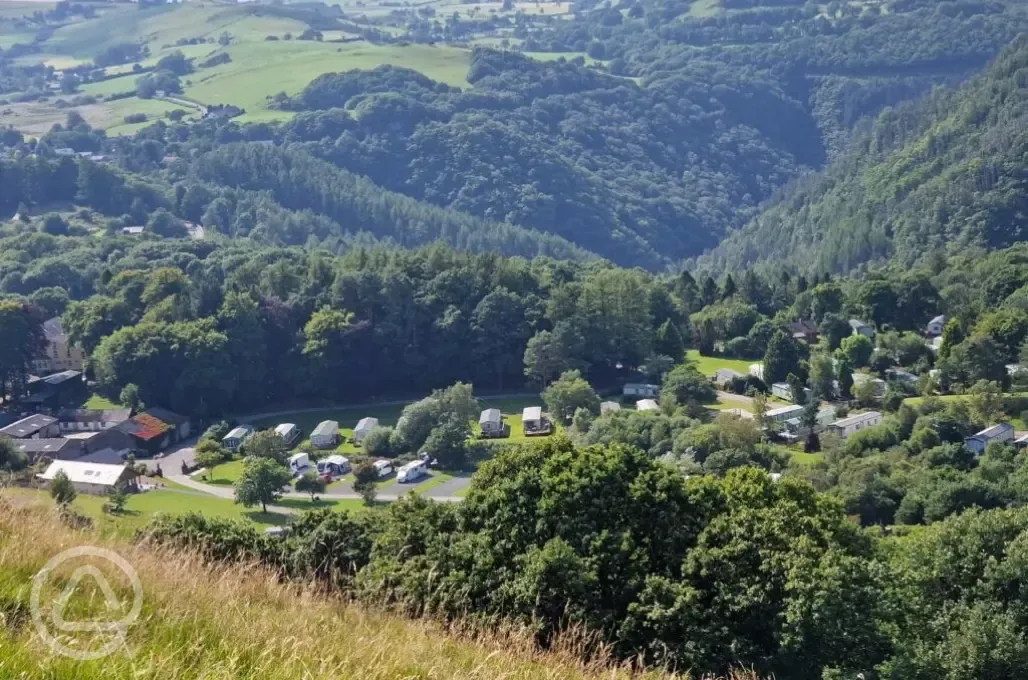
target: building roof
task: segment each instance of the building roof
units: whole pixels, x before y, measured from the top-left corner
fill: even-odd
[[[624,389],[638,389],[642,388],[651,389],[661,389],[658,385],[646,383],[627,383],[624,385]]]
[[[609,411],[617,411],[621,409],[621,403],[614,401],[605,401],[600,404],[601,413]]]
[[[832,424],[836,427],[843,428],[853,425],[859,424],[875,418],[881,418],[882,414],[877,411],[869,411],[862,413],[853,415],[843,419],[838,420]]]
[[[930,320],[929,324],[946,324],[946,315],[938,315]]]
[[[189,418],[166,409],[156,407],[148,409],[145,413],[172,426],[176,427],[189,422]]]
[[[818,333],[818,327],[813,321],[801,319],[786,324],[786,328],[794,335],[809,335]]]
[[[312,436],[332,436],[338,433],[339,426],[337,421],[326,420],[321,422],[311,433]]]
[[[59,341],[66,340],[67,337],[63,329],[63,326],[60,317],[55,317],[45,321],[42,325],[43,331],[46,338],[51,343]]]
[[[17,446],[25,453],[37,455],[44,455],[58,453],[70,448],[82,449],[82,444],[80,440],[61,438],[45,438],[43,439],[27,439],[18,441]]]
[[[72,483],[87,483],[105,486],[113,486],[118,483],[126,472],[126,467],[122,465],[108,464],[74,461],[54,461],[39,477],[45,480],[53,480],[59,471],[63,471]]]
[[[254,431],[253,427],[244,423],[232,429],[225,437],[225,439],[242,439]]]
[[[173,429],[172,425],[146,412],[138,415],[118,426],[123,431],[143,441],[150,441],[158,438],[164,435]]]
[[[117,424],[125,421],[131,418],[131,409],[111,409],[107,410],[91,409],[75,409],[73,410],[64,410],[58,413],[57,419],[61,422],[108,422]]]
[[[364,431],[372,429],[379,425],[379,420],[374,417],[365,417],[360,420],[357,425],[354,431]]]
[[[645,399],[637,401],[636,406],[637,410],[641,411],[658,410],[658,405],[656,401],[652,399]]]
[[[870,329],[870,326],[864,322],[857,319],[850,319],[849,324],[852,329],[857,330],[867,328],[865,329]]]
[[[35,386],[40,383],[44,383],[49,386],[58,386],[75,379],[81,379],[81,372],[72,370],[68,370],[43,377],[36,377],[30,378],[27,382],[27,386]]]
[[[522,417],[523,421],[534,421],[541,420],[542,414],[541,407],[534,406],[532,407],[527,407],[523,410]]]
[[[772,389],[776,388],[781,389],[791,390],[791,385],[786,382],[778,382],[772,384]]]
[[[489,408],[491,409],[486,409],[481,412],[479,422],[480,424],[491,423],[498,423],[502,422],[502,415],[500,410],[496,408]]]
[[[984,439],[992,439],[1008,431],[1012,431],[1013,427],[1009,424],[1005,423],[1000,423],[984,429],[969,438]]]
[[[294,432],[297,428],[296,424],[288,423],[283,423],[278,425],[274,429],[275,433],[282,437],[288,436]]]
[[[715,371],[715,375],[727,374],[733,377],[737,377],[741,378],[745,376],[739,372],[729,368],[719,368]]]
[[[299,460],[309,459],[309,455],[305,452],[302,452],[291,455],[288,459],[289,463],[293,463]]]
[[[804,410],[803,406],[794,404],[770,410],[765,413],[766,417],[774,418],[778,416],[798,412]]]
[[[13,423],[4,428],[0,429],[0,433],[15,438],[25,438],[30,437],[38,431],[58,422],[56,418],[41,414],[34,414]]]

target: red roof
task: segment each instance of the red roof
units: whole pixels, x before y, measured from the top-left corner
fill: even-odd
[[[144,413],[136,416],[132,419],[140,428],[131,434],[142,440],[147,441],[163,435],[172,429],[172,426],[150,415]]]

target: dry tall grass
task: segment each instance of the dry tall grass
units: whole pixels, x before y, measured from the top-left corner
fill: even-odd
[[[309,678],[392,680],[449,678],[490,680],[672,678],[664,673],[633,674],[629,668],[597,662],[585,666],[577,660],[573,644],[543,653],[534,649],[528,638],[515,632],[491,636],[459,634],[429,622],[412,621],[335,600],[311,587],[284,584],[257,568],[212,568],[193,555],[100,539],[95,533],[70,531],[52,512],[42,507],[0,505],[0,654],[0,678],[179,680],[191,679],[220,680],[247,678],[266,680]],[[144,588],[144,606],[139,620],[129,631],[125,649],[98,661],[75,661],[54,654],[39,638],[26,612],[33,574],[54,555],[78,545],[97,545],[117,551],[137,570]],[[736,680],[753,680],[742,674]]]

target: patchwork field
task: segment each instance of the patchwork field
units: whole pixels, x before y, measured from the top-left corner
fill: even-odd
[[[28,135],[41,135],[48,131],[55,123],[63,123],[69,111],[77,111],[94,127],[105,129],[112,136],[130,133],[165,116],[170,111],[181,107],[164,101],[152,100],[144,100],[131,98],[63,109],[59,109],[46,102],[38,102],[0,106],[0,125],[12,125]],[[149,122],[140,124],[128,124],[123,121],[127,115],[142,113],[147,115]],[[186,111],[190,115],[196,115],[191,111]]]

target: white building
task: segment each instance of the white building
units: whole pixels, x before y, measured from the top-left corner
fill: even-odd
[[[353,440],[355,444],[361,444],[364,439],[370,431],[379,425],[378,419],[373,417],[365,417],[360,420],[354,430]]]
[[[803,411],[805,407],[798,405],[792,405],[770,410],[765,413],[764,418],[765,422],[781,423],[799,416]]]
[[[310,439],[313,446],[320,448],[331,448],[337,445],[339,440],[339,426],[337,421],[326,420],[322,422],[312,431]]]
[[[844,440],[854,433],[864,429],[878,425],[882,422],[883,417],[881,413],[877,411],[871,411],[863,413],[857,414],[834,422],[830,428]]]
[[[637,401],[636,406],[637,410],[642,411],[655,411],[660,409],[657,403],[654,399],[645,399]]]
[[[54,461],[45,472],[37,476],[43,481],[52,482],[59,472],[63,472],[68,477],[76,491],[87,494],[98,495],[106,495],[115,487],[129,485],[135,477],[135,473],[124,465],[95,463],[74,461]]]

